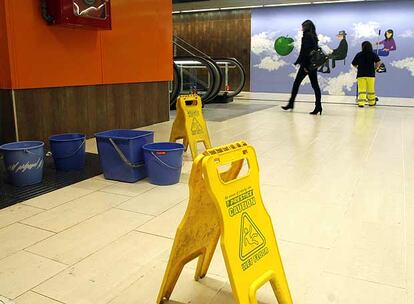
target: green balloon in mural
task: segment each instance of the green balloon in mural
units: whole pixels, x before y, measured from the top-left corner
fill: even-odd
[[[293,51],[294,47],[294,39],[290,37],[282,36],[281,35],[275,42],[274,47],[277,53],[281,56],[286,56],[290,54]]]

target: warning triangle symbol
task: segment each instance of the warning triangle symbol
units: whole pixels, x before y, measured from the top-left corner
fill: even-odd
[[[201,125],[196,118],[193,118],[193,119],[191,127],[191,131],[196,134],[200,133],[203,129]]]
[[[240,252],[239,252],[241,260],[245,260],[258,251],[265,247],[266,243],[265,237],[251,218],[246,212],[242,214],[241,222],[240,245]]]

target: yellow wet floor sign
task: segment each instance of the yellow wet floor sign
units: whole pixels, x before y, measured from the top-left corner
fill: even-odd
[[[234,298],[238,304],[257,304],[256,291],[266,283],[270,281],[279,304],[293,304],[275,237],[271,220],[265,208],[261,197],[259,183],[259,171],[255,151],[252,147],[243,142],[233,144],[207,150],[195,159],[190,177],[190,200],[184,217],[178,228],[167,268],[158,298],[157,303],[161,303],[170,297],[183,268],[190,261],[198,258],[198,264],[195,279],[203,278],[206,274],[219,239],[221,236],[221,247],[233,292]],[[247,162],[249,169],[246,175],[240,177],[244,162]],[[222,173],[222,167],[229,168]]]
[[[175,142],[180,139],[183,139],[185,148],[187,150],[189,145],[193,159],[198,155],[197,146],[199,142],[203,143],[206,149],[212,148],[205,120],[202,111],[202,102],[200,96],[196,95],[183,95],[178,98],[177,103],[177,115],[173,125],[170,138],[170,142]]]

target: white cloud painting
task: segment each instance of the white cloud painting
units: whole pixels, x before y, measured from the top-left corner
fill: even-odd
[[[401,60],[395,61],[394,61],[390,64],[394,67],[400,69],[405,69],[412,73],[411,74],[413,77],[414,75],[414,57],[409,57]]]
[[[271,71],[276,71],[280,69],[282,67],[288,65],[288,63],[280,58],[278,55],[274,55],[272,56],[268,56],[263,58],[260,63],[254,66],[264,70]]]

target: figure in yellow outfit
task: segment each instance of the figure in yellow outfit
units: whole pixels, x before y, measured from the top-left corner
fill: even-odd
[[[381,66],[381,61],[379,57],[373,50],[373,45],[368,41],[362,42],[362,51],[356,55],[352,63],[353,66],[357,68],[358,72],[357,74],[358,84],[358,107],[364,107],[367,101],[368,101],[369,106],[376,106],[375,81],[376,70]]]

